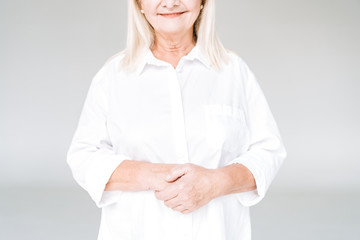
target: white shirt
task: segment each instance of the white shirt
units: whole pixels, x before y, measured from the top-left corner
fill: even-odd
[[[126,74],[118,68],[122,55],[118,55],[106,63],[93,78],[68,155],[67,161],[77,182],[87,191],[98,207],[102,209],[102,214],[98,240],[221,240],[251,240],[249,207],[257,203],[262,199],[286,156],[286,152],[277,127],[265,98],[254,76],[242,59],[230,52],[230,63],[221,71],[215,71],[201,53],[197,45],[190,53],[182,58],[175,70],[169,63],[156,59],[149,49],[143,62],[134,73]],[[124,191],[103,191],[114,169],[124,160],[136,160],[157,163],[191,163],[213,169],[234,163],[242,163],[253,173],[257,186],[256,190],[244,193],[229,194],[212,200],[206,205],[191,213],[183,214],[166,207],[162,201],[157,200],[153,191],[128,192]]]

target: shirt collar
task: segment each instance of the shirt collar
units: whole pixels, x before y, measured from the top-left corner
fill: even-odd
[[[169,64],[163,61],[158,59],[153,55],[152,51],[148,47],[144,56],[143,60],[139,66],[136,71],[137,75],[140,75],[144,69],[146,65],[164,66],[168,66]],[[210,68],[211,68],[211,66],[208,60],[203,54],[198,44],[196,44],[192,50],[185,56],[182,58],[193,61],[196,60],[200,61],[205,67]]]

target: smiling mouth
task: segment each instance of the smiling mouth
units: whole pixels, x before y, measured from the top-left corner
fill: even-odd
[[[186,12],[177,12],[173,13],[166,13],[158,14],[164,17],[176,17],[181,15]]]

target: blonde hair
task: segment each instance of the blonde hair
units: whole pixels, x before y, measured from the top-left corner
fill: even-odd
[[[141,14],[140,0],[128,0],[128,23],[127,46],[123,51],[124,56],[121,63],[121,68],[128,72],[134,71],[140,62],[146,52],[154,43],[155,36],[153,28],[142,13]],[[215,0],[202,0],[203,8],[194,24],[194,37],[196,42],[204,56],[209,60],[210,64],[218,70],[222,69],[222,65],[228,63],[228,51],[224,48],[215,31]]]

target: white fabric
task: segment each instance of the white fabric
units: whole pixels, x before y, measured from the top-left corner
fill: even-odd
[[[176,69],[169,64],[154,57],[149,49],[143,62],[134,73],[126,74],[118,69],[122,54],[118,55],[104,65],[95,76],[91,84],[68,155],[67,161],[77,182],[87,191],[98,207],[102,208],[102,216],[98,240],[170,240],[202,240],[206,239],[223,240],[251,240],[251,233],[249,207],[257,203],[262,199],[286,156],[286,152],[277,127],[265,98],[254,76],[242,59],[230,52],[230,63],[221,71],[213,70],[196,45],[189,54],[181,59]],[[254,174],[258,190],[242,193],[231,194],[214,199],[193,213],[183,214],[172,210],[157,199],[152,191],[127,192],[123,191],[104,191],[105,186],[115,168],[125,159],[145,161],[156,163],[192,163],[212,169],[235,163],[242,163]]]

